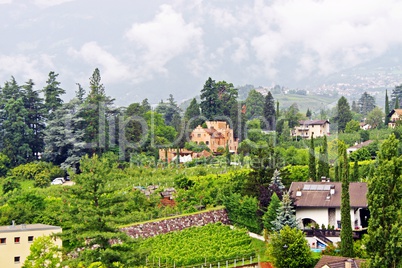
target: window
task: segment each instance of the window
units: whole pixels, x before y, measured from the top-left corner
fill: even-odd
[[[201,137],[201,134],[197,134],[197,137]]]
[[[20,243],[20,237],[14,237],[14,243]]]
[[[28,236],[28,242],[33,242],[34,238],[34,236]]]
[[[209,145],[209,141],[206,141],[206,145]]]
[[[6,244],[6,238],[0,238],[0,244]]]
[[[14,263],[20,263],[20,256],[15,256],[14,259]]]

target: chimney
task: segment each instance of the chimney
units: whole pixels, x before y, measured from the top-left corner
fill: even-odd
[[[351,259],[347,259],[345,262],[345,268],[352,268],[352,266],[353,260]]]
[[[302,196],[302,192],[299,187],[296,192],[296,197],[298,197]]]
[[[335,186],[333,185],[331,185],[330,192],[331,195],[334,195],[335,193]]]

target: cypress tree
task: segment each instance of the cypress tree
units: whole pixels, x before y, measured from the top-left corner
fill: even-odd
[[[353,238],[351,222],[350,209],[349,181],[349,167],[346,150],[346,146],[343,142],[339,144],[338,151],[339,157],[341,161],[340,165],[341,171],[342,192],[341,197],[341,232],[340,236],[341,240],[341,255],[345,257],[354,257],[353,242]]]
[[[359,179],[359,170],[358,161],[357,158],[354,162],[354,164],[352,176],[352,181],[357,182]]]
[[[319,178],[324,177],[328,178],[329,176],[329,172],[328,153],[328,149],[327,140],[326,136],[324,136],[324,140],[322,145],[320,149],[317,172],[317,179],[321,179]]]
[[[397,109],[399,109],[399,100],[397,95],[395,98],[395,104],[394,108]]]
[[[312,132],[311,136],[309,154],[309,179],[316,180],[316,163],[315,156],[314,143],[314,139],[313,134]]]
[[[275,130],[276,126],[276,119],[275,104],[274,99],[270,91],[265,98],[265,102],[263,112],[264,117],[266,121],[265,126],[266,129],[271,130]]]
[[[389,100],[387,92],[387,91],[386,89],[385,100],[385,126],[388,126],[389,120],[388,114],[390,113]]]

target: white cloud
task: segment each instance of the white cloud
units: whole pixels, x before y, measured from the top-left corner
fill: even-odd
[[[95,67],[99,67],[102,72],[102,79],[107,82],[114,83],[112,82],[131,81],[136,81],[137,79],[134,71],[129,69],[131,68],[119,60],[110,53],[105,50],[101,47],[95,42],[88,42],[83,45],[79,50],[77,50],[70,48],[68,52],[71,55],[82,59]]]
[[[253,14],[248,17],[255,17],[255,23],[259,28],[260,33],[252,39],[251,43],[256,53],[257,59],[262,62],[267,70],[271,72],[277,60],[290,53],[300,65],[296,76],[302,76],[303,72],[302,68],[306,68],[305,76],[309,74],[314,70],[321,74],[328,74],[341,68],[351,67],[381,55],[391,46],[396,43],[402,44],[402,35],[395,34],[402,23],[402,18],[398,14],[402,14],[402,3],[394,0],[379,1],[367,1],[359,0],[353,1],[343,0],[335,1],[325,0],[321,1],[303,0],[295,1],[275,1],[268,5],[261,1],[256,1],[252,10]],[[290,52],[293,47],[298,47],[298,51]]]
[[[202,29],[190,23],[185,22],[181,14],[174,11],[172,7],[168,5],[162,5],[159,12],[152,21],[144,23],[136,23],[132,25],[131,29],[126,32],[126,37],[136,45],[145,50],[142,59],[142,66],[146,75],[153,72],[160,73],[167,73],[166,64],[176,57],[191,51],[196,54],[200,51],[200,39],[202,35]]]
[[[23,55],[12,55],[14,56],[6,55],[0,55],[0,73],[2,73],[4,79],[8,79],[12,76],[16,76],[18,79],[22,79],[26,81],[31,78],[35,82],[45,81],[47,72],[50,69],[54,67],[53,65],[52,58],[45,54],[43,54],[36,57],[31,57]]]
[[[34,2],[37,6],[42,7],[49,7],[59,5],[67,2],[76,1],[74,0],[34,0]]]
[[[237,47],[230,58],[236,63],[240,63],[249,59],[249,53],[247,43],[246,41],[240,38],[234,38],[233,41],[234,44],[238,46]]]

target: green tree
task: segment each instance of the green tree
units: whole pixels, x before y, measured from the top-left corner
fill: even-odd
[[[157,112],[163,115],[164,120],[166,125],[175,127],[176,131],[177,129],[177,132],[180,126],[180,119],[179,121],[179,125],[175,126],[173,124],[175,116],[180,118],[181,109],[178,107],[176,102],[172,94],[171,95],[170,93],[169,98],[167,103],[164,103],[163,100],[159,103],[155,110]]]
[[[313,134],[312,132],[310,140],[309,157],[309,179],[316,180],[317,171],[316,168],[316,159],[315,154],[314,139]]]
[[[61,98],[62,95],[65,94],[65,90],[60,87],[60,82],[56,81],[59,74],[54,73],[56,72],[51,71],[48,76],[48,80],[46,81],[46,85],[43,89],[44,98],[45,102],[44,101],[45,111],[45,119],[50,121],[53,117],[53,113],[62,105],[63,101]]]
[[[127,193],[126,196],[119,191],[119,184],[115,182],[115,165],[117,159],[109,153],[100,158],[96,154],[91,158],[85,156],[80,163],[80,168],[81,174],[72,176],[76,184],[75,187],[70,188],[71,194],[69,199],[68,212],[65,225],[70,227],[63,229],[62,238],[67,250],[74,250],[80,247],[79,255],[76,259],[72,261],[76,268],[77,262],[82,262],[87,265],[100,259],[107,267],[111,267],[113,262],[120,262],[125,264],[130,268],[127,252],[131,251],[132,259],[138,257],[134,248],[127,247],[130,240],[124,233],[118,231],[115,221],[124,207],[125,202],[129,202]],[[113,244],[109,242],[113,240],[121,241],[121,243]]]
[[[101,77],[99,69],[97,67],[90,78],[90,90],[81,110],[81,115],[85,121],[85,131],[84,140],[88,146],[87,153],[91,154],[95,153],[101,154],[109,149],[109,133],[115,128],[114,124],[109,126],[109,122],[113,122],[116,120],[111,120],[116,114],[116,110],[112,108],[114,100],[106,95],[104,86],[101,82]]]
[[[385,126],[387,127],[389,122],[389,118],[388,115],[391,111],[390,110],[389,98],[388,97],[387,91],[386,89],[385,98],[385,108],[384,113],[385,111]]]
[[[189,130],[191,130],[195,129],[198,125],[203,125],[201,124],[205,121],[201,118],[200,117],[200,106],[195,98],[193,98],[185,112],[184,117],[187,123],[188,121],[188,126]]]
[[[398,109],[400,106],[400,102],[402,98],[402,83],[401,85],[395,86],[391,93],[391,101],[390,106],[396,108],[394,109]]]
[[[280,206],[277,211],[277,215],[276,219],[272,222],[272,226],[274,231],[278,232],[284,228],[285,226],[289,226],[291,228],[298,228],[298,223],[295,216],[295,211],[293,208],[289,193],[288,192],[283,195],[283,197],[282,201],[280,205]]]
[[[254,89],[249,92],[245,103],[246,107],[246,120],[250,120],[255,118],[259,118],[263,116],[263,112],[264,108],[265,100],[264,96],[259,92],[258,92]]]
[[[275,130],[276,128],[276,120],[275,115],[276,117],[275,106],[275,102],[271,92],[268,92],[267,96],[265,97],[265,101],[264,106],[263,113],[265,121],[265,128],[269,130]]]
[[[16,189],[20,189],[21,187],[19,182],[18,184],[17,178],[15,176],[11,176],[4,179],[2,187],[3,193],[4,194],[5,194],[9,192],[14,191]]]
[[[12,166],[15,166],[26,163],[27,161],[31,159],[32,153],[30,146],[30,141],[33,134],[31,128],[30,130],[25,121],[28,115],[28,113],[24,106],[22,97],[17,99],[9,99],[6,103],[2,112],[2,122],[1,122],[3,130],[1,134],[2,136],[2,153],[6,155],[10,160]]]
[[[352,120],[348,122],[347,123],[345,127],[345,131],[343,132],[348,133],[354,133],[360,130],[360,126],[359,122],[355,120]]]
[[[24,91],[23,102],[24,100],[24,106],[27,111],[27,115],[25,121],[28,127],[31,131],[32,135],[29,139],[29,144],[32,154],[31,159],[36,160],[40,159],[40,153],[42,153],[45,145],[44,140],[45,120],[43,99],[39,96],[39,92],[33,89],[34,84],[32,80],[30,80],[22,87]]]
[[[269,233],[273,231],[273,226],[272,222],[274,222],[277,216],[277,210],[279,209],[280,205],[280,200],[277,195],[276,193],[273,193],[271,197],[271,201],[270,202],[267,210],[264,214],[262,218],[264,229],[266,229]]]
[[[269,255],[273,261],[274,266],[278,268],[305,268],[312,267],[313,261],[312,254],[305,237],[304,233],[296,228],[292,228],[289,226],[285,226],[281,231],[272,235],[269,245],[269,250],[268,248]]]
[[[215,118],[217,116],[221,116],[222,114],[221,103],[219,96],[218,88],[216,86],[215,80],[213,80],[209,77],[207,81],[206,81],[202,90],[201,91],[201,99],[200,106],[202,111],[202,115],[206,117],[208,119],[206,120],[211,120]]]
[[[30,254],[26,259],[22,267],[25,268],[53,268],[60,267],[62,262],[61,257],[61,248],[54,243],[52,237],[48,236],[43,236],[39,237],[37,236],[30,247]]]
[[[86,154],[87,145],[84,141],[84,133],[86,126],[84,120],[81,116],[82,107],[78,99],[74,99],[69,102],[64,104],[55,111],[51,120],[47,123],[48,125],[45,131],[45,148],[43,158],[44,159],[57,165],[61,165],[65,170],[71,168],[74,170],[78,169],[79,162],[82,156]]]
[[[337,123],[338,125],[338,132],[342,132],[345,130],[347,122],[351,121],[352,119],[352,115],[349,104],[346,98],[342,96],[338,101],[336,108],[336,114],[333,121]]]
[[[382,127],[383,123],[384,114],[382,110],[378,107],[376,107],[368,113],[367,116],[366,122],[372,126],[372,128],[377,128]]]
[[[86,92],[83,87],[82,87],[80,83],[76,83],[76,84],[78,87],[77,91],[74,93],[76,94],[75,96],[82,104],[83,102],[84,101]]]
[[[376,107],[375,100],[375,98],[366,92],[364,92],[361,96],[358,101],[359,113],[363,115],[366,115]]]
[[[319,178],[324,177],[328,178],[329,176],[329,172],[330,166],[329,168],[328,149],[327,138],[325,134],[324,136],[322,146],[320,147],[318,164],[317,171],[317,179],[321,179]]]
[[[306,117],[309,119],[311,119],[312,113],[310,109],[308,108],[306,112]]]
[[[373,177],[368,183],[368,192],[367,196],[370,215],[366,247],[369,258],[369,267],[402,267],[402,247],[398,246],[402,243],[402,217],[401,213],[402,209],[402,204],[400,197],[402,190],[402,157],[398,156],[397,149],[399,142],[392,133],[389,138],[382,144],[378,155],[376,168]]]
[[[341,242],[341,255],[345,257],[354,257],[353,246],[353,239],[351,223],[350,208],[349,180],[349,165],[347,157],[346,146],[343,142],[339,142],[338,145],[339,158],[340,162],[342,188],[341,201],[341,236],[340,234]]]
[[[359,168],[358,161],[357,158],[354,162],[353,169],[352,177],[351,181],[356,182],[359,180]]]

